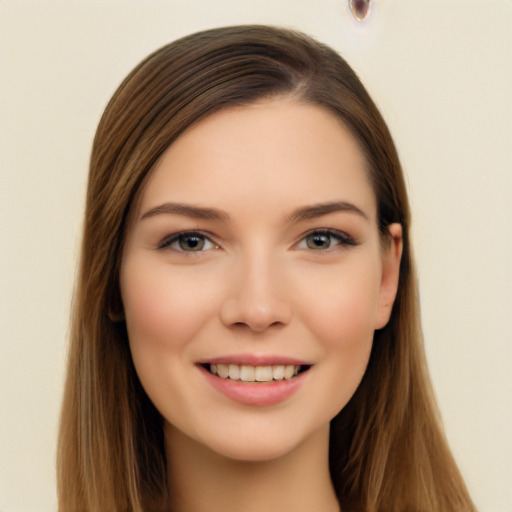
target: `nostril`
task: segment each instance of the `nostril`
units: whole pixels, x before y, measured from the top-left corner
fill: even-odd
[[[233,322],[230,326],[236,329],[248,329],[255,332],[262,332],[270,328],[275,329],[285,327],[286,323],[280,321],[268,322],[264,320],[258,319],[260,320],[253,320],[245,322],[243,321]]]
[[[262,332],[271,327],[275,328],[286,325],[290,322],[292,315],[292,308],[288,298],[281,297],[269,290],[260,290],[249,287],[245,287],[231,297],[225,300],[220,310],[220,317],[223,324],[228,327],[233,328],[247,328],[255,332]]]

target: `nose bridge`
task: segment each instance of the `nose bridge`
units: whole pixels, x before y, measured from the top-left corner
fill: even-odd
[[[240,255],[233,269],[230,277],[231,281],[230,292],[223,305],[221,313],[223,322],[227,325],[244,325],[256,332],[261,332],[273,325],[284,325],[290,322],[292,310],[290,299],[288,295],[279,258],[271,251],[259,247]]]

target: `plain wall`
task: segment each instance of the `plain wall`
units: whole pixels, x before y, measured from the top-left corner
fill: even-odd
[[[345,0],[187,0],[32,1],[0,0],[0,469],[0,511],[5,512],[41,512],[55,510],[55,446],[64,372],[69,308],[79,242],[89,152],[95,127],[106,103],[123,77],[148,53],[179,36],[204,28],[237,23],[270,23],[298,28],[337,48],[354,67],[380,107],[396,141],[408,181],[414,217],[414,239],[419,269],[423,318],[429,364],[451,446],[477,504],[482,512],[510,512],[512,508],[512,374],[510,367],[512,360],[512,0],[376,0],[368,22],[359,25],[351,18]]]

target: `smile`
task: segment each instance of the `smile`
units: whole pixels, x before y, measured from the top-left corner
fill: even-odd
[[[309,367],[298,365],[278,365],[258,366],[231,364],[216,363],[203,366],[211,373],[223,379],[229,379],[234,381],[251,382],[268,382],[284,380],[289,380],[296,376],[301,372],[306,370]]]
[[[200,362],[197,366],[208,384],[229,399],[244,405],[257,406],[269,406],[283,402],[292,397],[304,384],[308,379],[312,364],[298,364],[299,361],[290,360],[286,361],[282,358],[258,357],[237,357],[238,361],[234,362],[235,357],[227,357],[207,362]],[[280,362],[289,364],[270,364]],[[246,364],[250,362],[254,364]]]

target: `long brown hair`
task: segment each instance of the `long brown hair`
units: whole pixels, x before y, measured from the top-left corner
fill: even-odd
[[[355,137],[366,160],[368,175],[377,200],[379,226],[383,235],[391,222],[401,223],[403,232],[403,252],[398,293],[389,323],[375,334],[372,352],[365,376],[351,401],[331,422],[330,457],[331,475],[342,509],[372,512],[399,511],[471,511],[475,510],[446,442],[427,371],[419,319],[417,286],[409,237],[410,215],[405,183],[394,143],[381,115],[355,73],[335,51],[302,34],[289,30],[263,26],[241,26],[210,30],[188,36],[166,46],[149,56],[129,74],[108,104],[98,128],[92,150],[81,258],[75,297],[67,377],[61,420],[58,456],[58,490],[60,511],[154,511],[166,507],[166,466],[164,457],[162,419],[139,384],[130,356],[118,282],[127,218],[146,178],[163,152],[190,126],[223,107],[247,104],[269,96],[293,96],[302,101],[320,105],[334,113]]]

